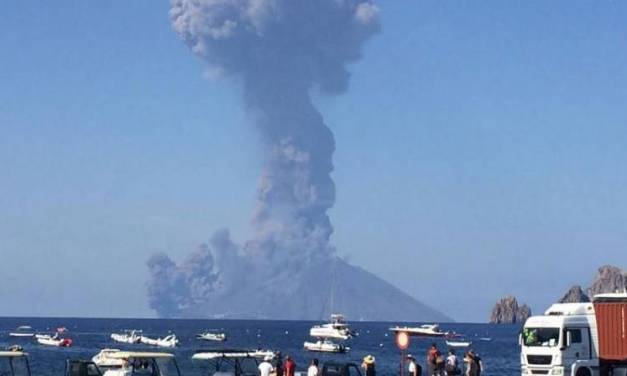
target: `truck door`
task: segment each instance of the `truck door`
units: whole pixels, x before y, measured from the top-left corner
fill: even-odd
[[[590,359],[590,340],[588,328],[566,328],[564,332],[565,336],[564,340],[565,348],[563,355],[564,360],[564,364],[571,364],[576,361]],[[567,338],[570,338],[570,343],[567,343]]]

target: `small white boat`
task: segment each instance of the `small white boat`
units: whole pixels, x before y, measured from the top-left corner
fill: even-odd
[[[72,340],[68,338],[62,338],[56,335],[55,336],[45,335],[37,335],[36,338],[37,342],[42,345],[61,347],[70,347],[72,344]]]
[[[23,326],[19,326],[14,332],[10,332],[9,335],[11,337],[33,337],[35,334],[32,327],[30,326],[25,325]]]
[[[118,353],[122,350],[116,349],[111,349],[107,348],[100,351],[99,353],[92,357],[92,361],[99,367],[103,368],[122,367],[124,364],[124,360],[122,359],[110,356],[115,353]]]
[[[171,348],[176,347],[179,341],[175,334],[171,334],[163,338],[154,339],[144,336],[140,336],[140,342],[147,345],[163,347]]]
[[[320,340],[316,342],[304,342],[304,348],[309,351],[319,352],[338,353],[343,353],[347,352],[351,349],[341,344],[335,343],[329,340]]]
[[[201,333],[197,334],[196,338],[199,339],[209,341],[226,341],[226,334],[224,333],[206,332]]]
[[[402,327],[398,326],[390,328],[390,331],[399,332],[405,332],[411,335],[417,336],[432,337],[443,337],[448,333],[440,331],[439,325],[435,324],[425,324],[418,327],[406,327],[408,326]]]
[[[325,324],[313,326],[310,330],[310,336],[317,338],[325,338],[345,340],[352,338],[355,334],[351,330],[343,315],[339,314],[332,314],[330,322]]]
[[[116,342],[124,343],[133,344],[135,344],[140,343],[141,339],[141,331],[132,330],[128,330],[123,333],[115,333],[111,334],[110,338]]]
[[[445,340],[448,347],[453,348],[466,348],[471,346],[473,342],[466,340],[458,340],[453,339],[449,340]]]

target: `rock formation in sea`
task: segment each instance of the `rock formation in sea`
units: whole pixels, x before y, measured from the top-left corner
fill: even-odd
[[[569,289],[567,293],[557,302],[562,303],[574,303],[589,302],[590,299],[583,290],[581,286],[575,285]]]
[[[531,309],[525,304],[519,306],[517,299],[513,296],[509,295],[499,300],[493,309],[490,319],[490,323],[499,324],[523,324],[531,315]]]
[[[611,265],[606,265],[599,268],[596,276],[593,281],[592,285],[587,289],[588,296],[592,297],[597,294],[608,293],[621,292],[625,291],[627,284],[627,274],[619,268]]]

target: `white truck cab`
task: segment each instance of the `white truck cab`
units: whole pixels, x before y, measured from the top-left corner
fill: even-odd
[[[530,317],[526,322],[520,335],[521,355],[521,372],[523,376],[539,375],[600,376],[627,376],[627,365],[620,362],[606,362],[599,352],[599,339],[597,325],[597,317],[594,303],[570,303],[568,304],[554,304],[543,315]],[[627,300],[627,294],[610,294],[620,296],[622,308]]]

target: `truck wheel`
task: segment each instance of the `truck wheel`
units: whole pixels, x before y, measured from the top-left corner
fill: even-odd
[[[591,372],[589,368],[585,367],[581,367],[583,368],[579,368],[576,373],[576,376],[591,376]]]

